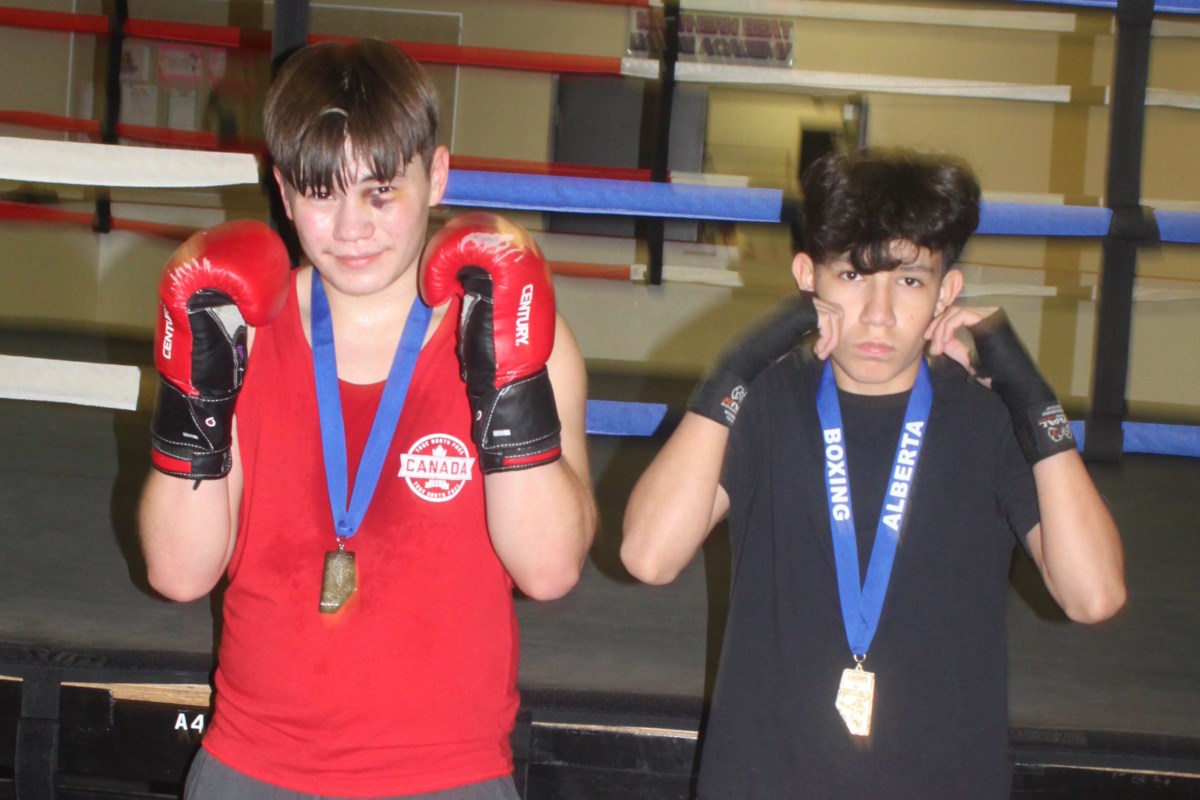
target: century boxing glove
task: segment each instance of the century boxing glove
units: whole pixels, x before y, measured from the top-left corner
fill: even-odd
[[[453,219],[432,237],[424,253],[420,269],[420,291],[428,305],[439,306],[456,294],[463,296],[459,324],[458,355],[473,414],[473,437],[480,455],[480,466],[484,473],[528,468],[551,462],[561,455],[560,425],[552,389],[545,365],[553,348],[556,319],[551,273],[534,239],[520,227],[494,214],[470,213]]]
[[[235,401],[242,384],[246,363],[246,323],[257,326],[270,322],[282,309],[287,291],[290,260],[282,240],[265,223],[240,219],[194,234],[167,260],[159,284],[160,309],[156,326],[155,361],[161,380],[151,427],[153,465],[165,474],[198,480],[224,477],[231,467],[231,428]]]
[[[713,367],[697,385],[689,398],[688,409],[731,428],[748,393],[750,384],[757,375],[796,346],[803,336],[818,328],[819,319],[812,293],[802,292],[785,300],[770,316],[759,322],[744,336],[723,352]]]
[[[1045,381],[1009,323],[1005,313],[1001,308],[968,328],[975,341],[979,364],[978,378],[991,378],[991,386],[1008,408],[1018,440],[1027,461],[1031,465],[1049,456],[1076,448],[1069,421],[1053,390]]]

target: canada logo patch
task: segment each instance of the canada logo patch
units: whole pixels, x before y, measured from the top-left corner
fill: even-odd
[[[432,502],[446,502],[456,496],[472,476],[472,469],[475,459],[469,456],[466,446],[458,438],[444,434],[431,434],[415,442],[408,452],[401,455],[398,476],[404,478],[412,491],[423,499]]]

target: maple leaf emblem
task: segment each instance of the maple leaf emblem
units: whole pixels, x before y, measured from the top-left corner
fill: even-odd
[[[436,445],[432,451],[432,455],[437,458],[444,458],[447,454],[446,448],[442,445]]]

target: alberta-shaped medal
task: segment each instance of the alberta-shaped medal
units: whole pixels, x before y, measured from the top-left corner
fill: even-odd
[[[847,668],[843,672],[836,699],[836,708],[853,736],[869,736],[871,724],[875,684],[875,673],[865,671],[860,663],[853,668]]]
[[[339,541],[338,550],[326,552],[319,609],[321,613],[329,614],[336,613],[350,598],[356,590],[356,566],[354,553],[345,551],[344,542]]]

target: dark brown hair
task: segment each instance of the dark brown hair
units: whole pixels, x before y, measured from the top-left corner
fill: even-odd
[[[368,167],[374,180],[389,181],[403,172],[407,163],[419,155],[428,171],[435,148],[439,112],[437,93],[424,70],[403,51],[381,40],[363,39],[348,43],[325,42],[302,49],[289,57],[268,92],[264,113],[264,128],[270,155],[286,183],[300,191],[345,189],[352,165],[359,161]],[[352,149],[348,160],[346,151],[347,141]]]
[[[906,241],[942,255],[944,269],[953,266],[979,222],[980,184],[968,164],[957,157],[925,155],[911,150],[891,149],[865,149],[847,154],[832,154],[813,163],[802,177],[803,202],[800,239],[803,251],[818,264],[845,256],[857,271],[867,273],[899,267],[900,259],[893,249],[893,243]]]

